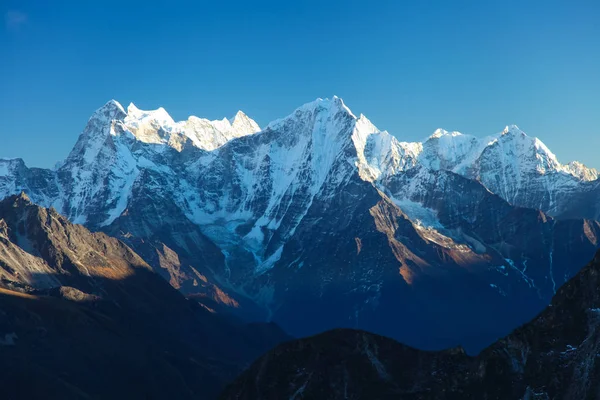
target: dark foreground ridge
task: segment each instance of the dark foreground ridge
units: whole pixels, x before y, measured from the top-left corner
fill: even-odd
[[[0,202],[0,372],[1,399],[99,399],[215,398],[225,383],[230,381],[255,358],[287,337],[277,326],[270,324],[245,324],[210,312],[194,301],[188,300],[153,271],[144,260],[121,242],[102,233],[91,233],[84,227],[72,224],[52,210],[33,205],[25,195],[9,197]]]
[[[458,399],[596,399],[600,397],[600,364],[597,360],[600,354],[600,251],[592,261],[558,291],[551,304],[536,318],[486,349],[477,356],[470,357],[460,348],[437,352],[420,351],[401,344],[391,339],[357,330],[339,329],[311,337],[281,344],[258,360],[223,392],[221,399]]]

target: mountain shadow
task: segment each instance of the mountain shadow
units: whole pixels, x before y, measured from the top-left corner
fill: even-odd
[[[557,292],[549,306],[534,319],[484,350],[477,356],[468,356],[461,347],[437,352],[422,351],[404,345],[388,338],[357,330],[340,329],[279,345],[256,362],[222,393],[221,399],[324,398],[333,399],[598,399],[600,392],[600,329],[600,251],[593,260]]]
[[[6,399],[65,398],[87,399],[104,398],[150,399],[159,398],[214,398],[226,382],[232,379],[255,358],[288,336],[273,324],[247,324],[215,313],[195,301],[188,300],[153,271],[146,262],[123,243],[102,233],[91,233],[81,225],[74,225],[51,209],[46,209],[33,205],[25,195],[19,195],[0,201],[0,371],[0,384]]]

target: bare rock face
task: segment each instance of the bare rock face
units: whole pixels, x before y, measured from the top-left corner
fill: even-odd
[[[352,399],[590,399],[598,398],[600,387],[600,367],[597,362],[600,346],[600,252],[594,260],[558,291],[549,306],[533,320],[484,350],[477,356],[469,356],[460,348],[435,352],[420,351],[401,344],[391,339],[361,331],[340,329],[283,344],[269,352],[257,361],[223,392],[221,399],[309,398]]]
[[[101,296],[86,293],[76,288],[66,286],[62,286],[54,290],[50,290],[49,294],[68,300],[76,302],[96,302],[102,300]]]
[[[214,398],[222,386],[254,358],[287,336],[274,325],[248,325],[219,316],[186,299],[153,271],[145,261],[122,242],[103,233],[92,233],[82,226],[73,224],[53,210],[37,207],[24,194],[0,200],[0,361],[0,383],[7,398],[165,398]]]

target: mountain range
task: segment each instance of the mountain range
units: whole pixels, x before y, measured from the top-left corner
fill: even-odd
[[[68,157],[51,169],[28,168],[21,159],[0,160],[0,198],[25,192],[34,203],[54,210],[74,223],[117,237],[183,294],[216,314],[231,314],[249,321],[274,321],[293,336],[306,336],[337,327],[367,329],[425,350],[461,345],[475,353],[539,313],[562,285],[592,258],[598,246],[600,203],[598,172],[577,162],[563,165],[539,139],[528,136],[514,125],[485,139],[439,130],[422,143],[403,143],[362,116],[353,114],[340,98],[334,97],[305,104],[286,117],[261,127],[241,111],[232,120],[211,121],[195,117],[176,123],[163,108],[147,112],[111,100],[93,114]]]

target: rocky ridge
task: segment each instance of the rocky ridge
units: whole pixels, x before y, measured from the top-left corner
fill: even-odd
[[[82,226],[72,224],[54,210],[35,206],[24,193],[0,201],[0,354],[1,382],[5,398],[164,398],[170,396],[181,398],[214,398],[224,385],[260,354],[288,336],[273,324],[248,324],[218,315],[185,298],[154,272],[142,258],[122,242],[103,233],[92,233]]]

